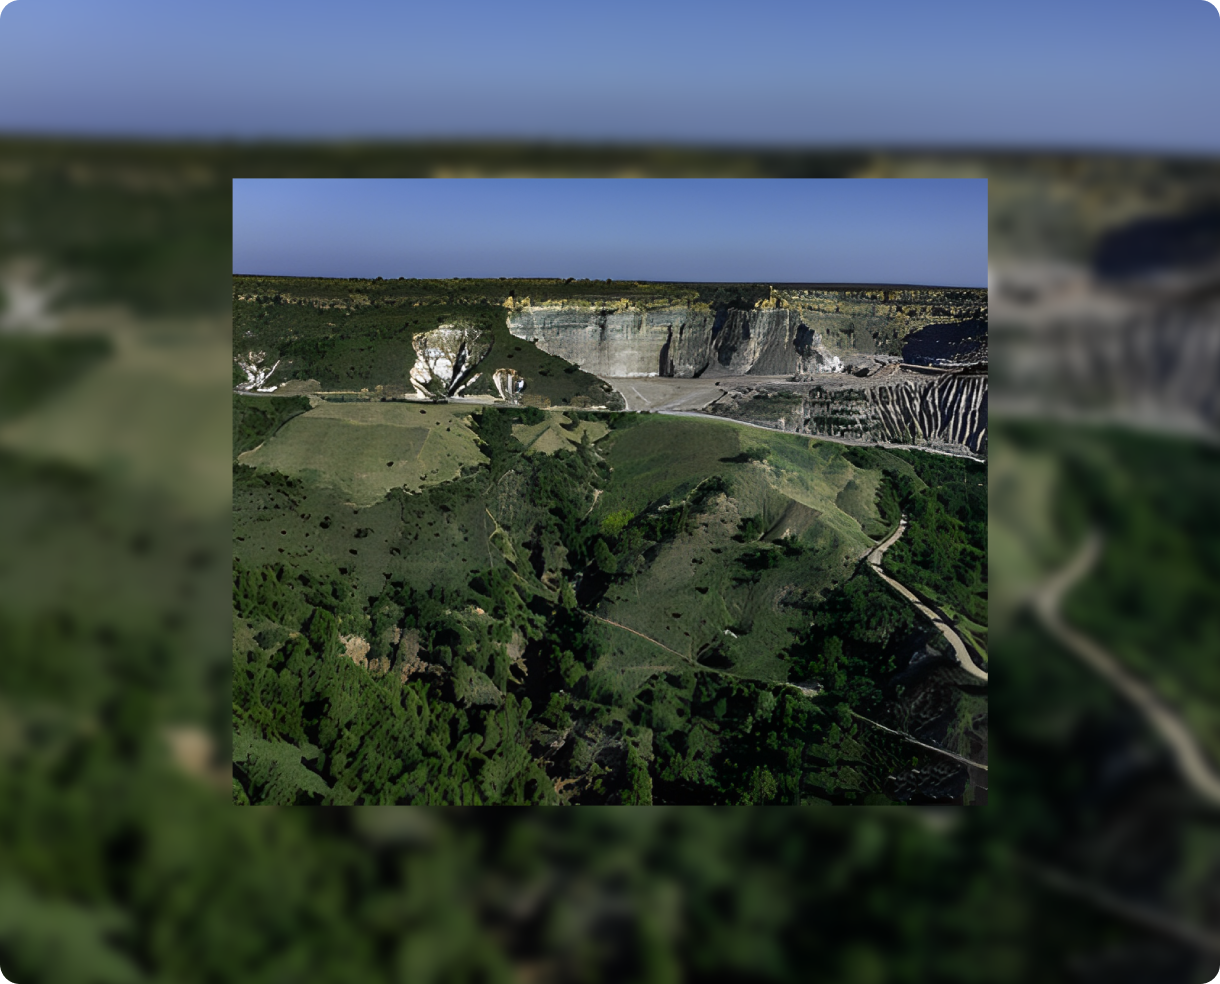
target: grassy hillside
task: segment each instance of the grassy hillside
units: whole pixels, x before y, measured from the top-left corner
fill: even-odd
[[[452,480],[481,459],[469,422],[470,406],[372,402],[368,403],[324,403],[288,421],[269,439],[238,457],[240,463],[260,470],[307,478],[313,483],[346,493],[356,505],[374,505],[393,487],[416,491],[425,485]]]
[[[644,415],[638,423],[607,441],[607,458],[618,480],[599,504],[599,515],[622,509],[638,511],[649,503],[686,491],[710,474],[722,474],[734,483],[734,496],[744,515],[759,516],[769,538],[782,537],[781,518],[792,517],[795,502],[815,513],[821,525],[840,537],[842,547],[862,550],[870,544],[858,521],[836,505],[838,496],[860,471],[844,455],[841,445],[739,425],[726,421]],[[875,503],[859,506],[865,520],[877,518]]]
[[[688,661],[731,672],[735,676],[779,683],[788,672],[780,655],[807,617],[801,611],[846,575],[872,542],[856,519],[839,509],[835,499],[858,472],[835,445],[720,422],[658,416],[648,418],[603,442],[615,479],[590,518],[604,528],[613,517],[636,515],[607,539],[615,552],[618,578],[602,600],[598,614],[655,638]],[[679,658],[636,636],[612,628],[607,633],[607,654],[595,670],[627,693],[647,682],[642,666],[655,675],[675,666]],[[689,513],[686,525],[672,536],[654,544],[646,531],[664,511]],[[704,495],[710,476],[722,481],[726,490]],[[877,474],[865,482],[875,489]]]
[[[542,422],[535,424],[514,424],[513,435],[528,452],[554,453],[559,450],[570,450],[579,444],[587,433],[591,441],[596,442],[608,433],[609,427],[600,420],[582,420],[563,414],[549,414]]]
[[[828,661],[809,624],[818,611],[851,611],[857,636],[869,613],[897,605],[857,563],[888,524],[883,470],[850,461],[843,447],[720,421],[631,414],[378,402],[323,404],[285,420],[272,413],[263,444],[235,459],[234,505],[237,798],[243,802],[348,803],[718,803],[889,802],[896,776],[912,771],[911,747],[846,715],[847,706],[878,716],[887,677],[937,634],[906,609],[857,637],[839,628],[847,648]],[[905,791],[898,798],[951,799],[960,793]]]

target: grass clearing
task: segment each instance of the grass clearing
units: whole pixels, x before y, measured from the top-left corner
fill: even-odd
[[[669,417],[650,419],[615,435],[607,452],[616,478],[597,506],[603,516],[624,509],[634,512],[680,498],[699,481],[715,473],[731,481],[732,493],[711,498],[695,525],[656,548],[644,569],[611,587],[597,612],[705,665],[705,672],[723,671],[743,678],[773,682],[786,680],[788,667],[778,656],[808,622],[807,604],[851,574],[856,557],[871,543],[855,518],[838,508],[836,500],[853,481],[858,490],[875,490],[880,475],[853,467],[836,446],[791,435],[760,434],[736,425]],[[596,669],[606,684],[621,692],[640,688],[667,664],[676,669],[685,661],[626,633],[604,635],[611,647]],[[761,517],[761,536],[739,540],[744,518]],[[752,461],[741,452],[763,446],[769,450],[766,462]],[[787,535],[804,549],[790,552],[774,542]]]
[[[473,408],[447,405],[369,402],[365,403],[324,403],[290,421],[260,447],[239,457],[241,463],[266,471],[275,471],[345,492],[354,504],[365,507],[379,501],[392,487],[414,491],[457,478],[463,467],[483,461],[469,418]]]
[[[69,380],[51,399],[45,399],[0,426],[0,449],[101,473],[133,489],[156,489],[166,492],[196,515],[213,516],[223,511],[230,499],[230,480],[220,463],[233,460],[230,431],[232,408],[227,382],[229,375],[222,325],[214,321],[126,322],[110,335],[111,355],[67,373]]]
[[[875,537],[883,536],[887,531],[887,527],[882,521],[876,505],[876,498],[882,475],[874,471],[857,470],[836,497],[836,505],[843,511],[857,520],[866,534]]]
[[[719,473],[728,477],[735,466],[721,462],[740,453],[740,444],[734,427],[696,419],[648,415],[637,424],[614,434],[605,452],[608,462],[614,470],[615,481],[599,501],[599,513],[610,513],[625,509],[639,515],[652,503],[667,500],[675,494],[682,494],[707,476]]]
[[[762,430],[722,421],[651,415],[637,425],[614,435],[605,454],[615,472],[615,483],[599,501],[597,517],[623,509],[639,514],[653,504],[682,496],[704,478],[717,473],[733,483],[733,495],[743,515],[761,515],[766,529],[776,526],[794,501],[815,512],[819,522],[810,526],[815,543],[829,535],[859,553],[874,545],[857,519],[836,504],[841,491],[857,476],[867,474],[844,458],[842,446],[805,437]],[[765,448],[769,454],[765,462],[734,461],[749,448]],[[875,489],[880,474],[860,480]]]
[[[609,427],[603,421],[572,420],[565,413],[548,413],[548,419],[536,425],[515,424],[512,429],[513,435],[528,451],[552,454],[561,449],[569,450],[581,443],[584,434],[588,434],[591,443],[595,443],[609,432]]]

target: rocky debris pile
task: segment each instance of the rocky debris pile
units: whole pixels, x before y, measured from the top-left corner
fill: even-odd
[[[378,677],[393,673],[397,675],[400,682],[405,683],[411,676],[425,674],[440,675],[444,672],[441,666],[426,662],[419,655],[419,632],[413,628],[402,634],[396,627],[394,632],[401,640],[395,639],[397,647],[393,660],[389,655],[378,658],[370,658],[371,644],[359,635],[340,636],[340,641],[345,647],[344,655],[373,676]]]
[[[861,378],[874,376],[885,371],[895,371],[902,361],[901,357],[884,355],[865,355],[857,354],[848,356],[840,360],[836,357],[834,362],[828,368],[818,367],[811,371],[807,369],[795,372],[792,377],[793,381],[800,382],[813,381],[823,376],[828,372],[837,372]]]
[[[430,331],[418,333],[412,338],[417,360],[410,373],[411,382],[420,398],[430,398],[456,396],[479,378],[476,368],[491,351],[492,339],[490,334],[472,325],[446,324]]]
[[[397,648],[392,669],[397,673],[400,682],[405,683],[411,676],[427,674],[439,675],[443,672],[440,666],[426,662],[419,656],[419,632],[415,629],[409,629],[403,634]]]
[[[367,657],[371,647],[367,640],[357,635],[340,636],[339,640],[345,647],[345,656],[350,659],[359,667],[369,669],[369,661]]]

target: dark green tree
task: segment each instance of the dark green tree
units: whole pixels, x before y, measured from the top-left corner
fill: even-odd
[[[605,542],[605,541],[599,538],[594,549],[594,559],[599,570],[607,574],[616,574],[618,567],[617,560]]]

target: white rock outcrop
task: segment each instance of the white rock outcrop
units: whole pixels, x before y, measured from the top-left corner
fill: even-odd
[[[498,369],[492,376],[493,383],[500,398],[512,403],[517,402],[518,396],[525,386],[525,382],[515,369]]]
[[[474,326],[447,324],[430,331],[418,333],[412,338],[417,360],[409,376],[418,396],[425,398],[460,395],[461,391],[474,382],[478,375],[474,370],[491,350],[492,340],[489,334]]]
[[[264,386],[279,364],[279,360],[268,369],[264,367],[266,353],[249,351],[245,356],[235,356],[234,361],[247,378],[245,382],[237,384],[236,390],[242,392],[253,392],[268,393],[273,392],[277,389],[277,385]]]
[[[29,259],[18,259],[0,268],[0,331],[45,332],[55,330],[60,320],[49,311],[52,304],[67,285],[66,279],[61,276],[48,277],[38,263]]]

